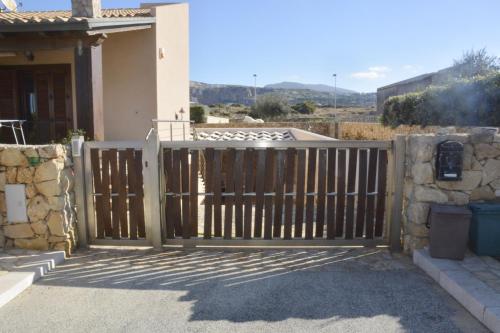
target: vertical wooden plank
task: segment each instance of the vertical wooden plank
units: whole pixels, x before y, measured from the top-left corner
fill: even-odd
[[[207,148],[204,153],[205,165],[205,191],[207,194],[204,201],[205,206],[204,219],[204,239],[210,239],[212,235],[212,215],[213,193],[213,179],[214,175],[213,171],[214,163],[214,148]]]
[[[257,157],[256,178],[256,185],[255,183],[256,191],[255,216],[254,237],[258,238],[262,237],[262,222],[263,216],[264,194],[264,189],[266,169],[266,150],[258,150],[256,153]]]
[[[199,157],[199,151],[194,149],[191,153],[191,164],[190,187],[190,213],[191,235],[197,238],[198,234],[198,179]]]
[[[307,182],[307,191],[308,193],[306,197],[306,214],[305,239],[313,239],[314,217],[314,211],[315,195],[313,194],[316,190],[316,170],[317,148],[310,148],[308,152],[308,159]]]
[[[138,226],[138,234],[141,239],[146,237],[145,223],[144,208],[144,183],[143,170],[142,157],[143,153],[142,150],[135,150],[135,166],[137,190],[136,199],[135,204],[136,202],[137,216],[136,214]]]
[[[305,169],[306,149],[299,149],[297,156],[297,173],[296,180],[297,184],[296,189],[296,199],[295,222],[295,226],[294,237],[298,238],[302,238],[302,234],[304,217],[304,210],[305,188]]]
[[[234,167],[235,206],[235,237],[243,237],[243,195],[244,169],[243,170],[244,162],[244,152],[238,149],[236,152]]]
[[[225,193],[229,195],[225,195],[225,205],[224,228],[224,239],[231,239],[232,237],[233,208],[234,198],[233,194],[234,192],[234,169],[235,157],[236,153],[235,149],[229,149],[226,153],[226,158],[225,162],[226,170]]]
[[[245,162],[245,188],[244,190],[245,194],[249,194],[254,192],[254,162],[256,155],[255,151],[252,149],[246,149],[244,158]],[[245,195],[244,200],[245,206],[244,210],[244,214],[243,239],[251,239],[252,231],[252,214],[253,206],[252,202],[254,197],[250,195]]]
[[[95,205],[95,209],[97,236],[98,239],[103,239],[105,236],[105,224],[103,218],[103,197],[104,191],[102,187],[101,174],[101,170],[99,158],[99,149],[91,149],[91,162],[93,179],[94,187],[94,193],[99,195],[94,195]]]
[[[288,148],[286,152],[285,177],[285,193],[289,194],[293,193],[294,189],[295,175],[296,152],[295,148]],[[293,206],[294,206],[294,196],[288,194],[285,198],[285,205],[284,228],[284,239],[287,240],[292,239]]]
[[[111,200],[112,204],[112,228],[113,226],[112,235],[113,239],[120,239],[120,212],[119,199],[116,195],[119,191],[119,185],[120,181],[118,167],[118,154],[117,149],[111,149],[109,152],[110,162],[111,178],[112,196]]]
[[[274,216],[273,237],[277,238],[281,237],[281,232],[283,216],[283,203],[284,199],[283,197],[285,177],[284,173],[285,171],[285,151],[280,150],[276,152],[276,166],[275,189],[275,201]]]
[[[222,188],[221,174],[222,160],[222,154],[220,150],[214,150],[214,178],[213,189],[214,197],[213,201],[214,207],[214,237],[222,237],[222,215],[221,206],[222,198],[221,194]]]
[[[126,151],[120,149],[119,154],[119,180],[118,201],[120,224],[121,238],[129,238],[129,231],[128,210],[128,206],[127,202],[128,200],[127,187],[128,183],[127,179],[126,158]]]
[[[135,166],[134,155],[134,149],[126,149],[125,153],[126,155],[127,173],[128,187],[128,191],[129,195],[132,195],[128,198],[129,204],[129,219],[130,227],[129,236],[131,240],[138,240],[138,221],[137,214],[138,216],[137,207],[137,183]]]
[[[102,185],[101,189],[102,193],[102,219],[104,224],[105,232],[105,237],[112,237],[113,230],[111,220],[111,199],[110,192],[111,194],[110,183],[110,159],[108,150],[103,150],[101,154],[102,154],[102,164],[101,168],[102,174]]]
[[[163,154],[164,158],[164,162],[165,184],[165,193],[168,193],[165,197],[165,204],[166,230],[166,235],[167,239],[175,239],[175,233],[174,225],[175,215],[174,207],[173,186],[174,179],[172,159],[173,156],[172,149],[165,149]]]
[[[328,151],[328,167],[327,191],[329,194],[327,197],[327,239],[335,239],[335,196],[332,194],[335,193],[336,177],[336,158],[337,152],[335,148],[329,148]]]
[[[273,206],[274,196],[276,195],[268,195],[274,191],[274,180],[275,170],[274,166],[275,162],[275,150],[269,147],[266,151],[266,169],[264,189],[266,194],[264,200],[265,211],[264,220],[264,239],[272,239]]]
[[[173,150],[172,169],[172,187],[174,195],[173,198],[173,206],[174,224],[175,236],[178,237],[182,236],[182,232],[181,200],[181,159],[179,150]]]
[[[377,177],[378,161],[378,149],[374,148],[369,150],[369,159],[367,189],[366,219],[365,236],[366,239],[373,239],[374,233],[374,227],[375,205],[375,194]]]
[[[358,188],[358,196],[357,209],[356,220],[355,237],[362,237],[364,232],[365,213],[366,209],[367,187],[367,150],[363,149],[359,151],[359,165]]]
[[[347,189],[348,193],[347,197],[345,235],[345,239],[353,239],[354,231],[354,224],[355,202],[356,196],[353,194],[356,190],[357,163],[358,153],[358,149],[352,147],[349,152],[349,159]]]
[[[327,180],[326,177],[326,155],[327,151],[325,149],[321,149],[318,153],[318,174],[317,178],[318,180],[318,197],[317,202],[316,225],[316,237],[323,237],[324,233],[325,207],[326,184]]]
[[[387,188],[387,159],[388,159],[386,150],[382,150],[378,153],[380,154],[379,159],[378,185],[377,206],[375,224],[375,237],[380,237],[383,235],[385,210],[385,204]]]
[[[190,211],[189,205],[190,203],[190,194],[189,196],[190,188],[190,181],[189,156],[189,152],[187,148],[180,149],[181,169],[181,188],[182,196],[181,194],[182,204],[182,235],[183,239],[189,239],[191,236]]]
[[[344,233],[345,204],[346,178],[346,149],[342,149],[338,151],[338,171],[337,198],[336,221],[336,237],[342,237]]]

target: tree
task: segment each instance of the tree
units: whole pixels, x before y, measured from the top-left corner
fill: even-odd
[[[291,107],[298,112],[302,114],[313,114],[316,108],[316,106],[314,102],[310,101],[306,101],[297,104]]]
[[[205,110],[203,106],[195,105],[197,106],[191,106],[190,109],[190,120],[195,122],[196,123],[205,123],[207,118],[206,115]]]
[[[462,58],[454,61],[454,64],[451,70],[453,76],[457,78],[472,78],[478,76],[484,76],[496,72],[500,69],[500,62],[498,57],[488,55],[486,49],[484,48],[477,51],[471,50],[464,52]]]
[[[266,95],[259,98],[256,105],[252,107],[251,116],[259,118],[273,118],[283,116],[291,112],[291,108],[285,100],[277,96],[271,95]]]

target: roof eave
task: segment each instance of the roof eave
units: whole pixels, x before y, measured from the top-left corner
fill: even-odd
[[[80,21],[62,22],[38,23],[26,23],[4,24],[0,24],[0,32],[31,32],[64,31],[90,31],[105,28],[117,28],[138,26],[145,25],[150,25],[156,23],[156,17],[134,17],[132,18],[91,18]]]

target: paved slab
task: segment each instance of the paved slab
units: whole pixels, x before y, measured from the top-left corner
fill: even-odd
[[[0,310],[1,332],[38,332],[55,331],[90,332],[341,332],[487,332],[487,330],[433,281],[411,263],[408,257],[392,257],[386,250],[371,249],[337,250],[247,250],[138,251],[119,252],[110,250],[80,252]]]
[[[0,307],[6,304],[20,294],[40,278],[45,275],[57,265],[63,262],[65,258],[64,251],[43,252],[22,250],[17,250],[0,251]]]
[[[413,259],[415,264],[420,267],[426,272],[461,304],[480,321],[486,325],[490,330],[496,333],[500,333],[500,262],[490,257],[479,257],[469,252],[463,261],[459,261],[431,258],[427,249],[422,249],[414,252]]]

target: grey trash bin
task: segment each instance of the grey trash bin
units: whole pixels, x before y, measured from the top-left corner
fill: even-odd
[[[468,236],[472,213],[467,207],[432,204],[430,210],[428,221],[430,243],[429,248],[430,256],[436,258],[442,258],[460,260],[464,259],[468,241]]]

